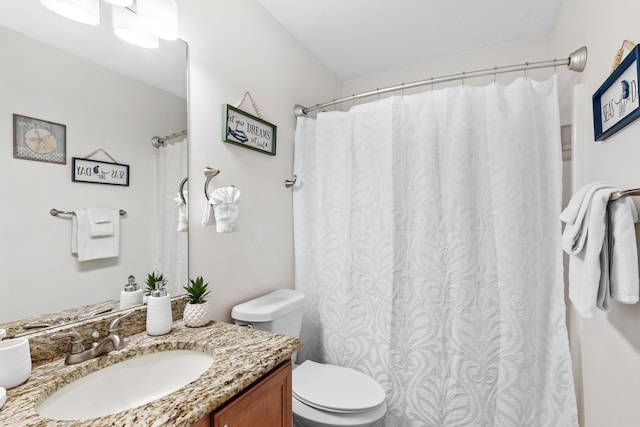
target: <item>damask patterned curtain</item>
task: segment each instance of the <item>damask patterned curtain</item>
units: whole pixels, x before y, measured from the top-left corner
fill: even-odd
[[[355,368],[377,379],[386,389],[389,408],[383,426],[470,427],[565,427],[578,426],[565,318],[560,244],[561,172],[560,125],[555,77],[543,83],[521,78],[507,86],[492,84],[482,88],[463,86],[408,96],[398,96],[354,107],[348,112],[319,113],[316,119],[300,118],[297,124],[295,166],[298,181],[294,188],[296,287],[307,295],[302,338],[305,344],[298,357]]]

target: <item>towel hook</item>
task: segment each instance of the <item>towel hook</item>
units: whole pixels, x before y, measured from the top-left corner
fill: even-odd
[[[204,174],[206,178],[204,185],[204,192],[205,194],[207,202],[210,198],[208,190],[208,186],[212,178],[216,177],[220,172],[220,170],[212,168],[207,166],[204,170]]]
[[[296,184],[297,179],[297,175],[294,174],[293,177],[293,179],[289,180],[290,179],[285,180],[285,187],[288,188],[289,188]]]

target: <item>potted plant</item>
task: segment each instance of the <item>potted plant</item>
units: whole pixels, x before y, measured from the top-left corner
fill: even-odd
[[[208,283],[204,283],[202,276],[198,276],[195,280],[191,279],[188,286],[183,287],[187,294],[188,301],[184,308],[183,318],[186,326],[191,327],[200,327],[205,325],[210,321],[209,310],[209,305],[205,298],[211,293],[208,289]]]

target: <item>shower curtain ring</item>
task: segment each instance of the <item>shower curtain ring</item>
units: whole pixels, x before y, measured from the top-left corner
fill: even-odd
[[[434,78],[432,75],[430,79],[431,88],[431,92],[433,92],[434,88],[434,81],[433,83]]]
[[[493,80],[494,84],[496,83],[497,75],[497,71],[498,67],[496,66],[494,66],[494,78]]]
[[[401,96],[403,99],[404,95],[404,82],[402,82],[401,85]]]
[[[465,82],[465,78],[466,72],[464,71],[462,71],[461,76],[462,74],[461,81],[461,85],[464,86]]]
[[[525,64],[524,75],[525,79],[528,79],[528,68],[530,64],[531,63],[527,62]]]

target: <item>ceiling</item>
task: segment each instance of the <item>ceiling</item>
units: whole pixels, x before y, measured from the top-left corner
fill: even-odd
[[[84,58],[90,61],[186,99],[186,60],[187,62],[185,42],[160,40],[160,47],[156,49],[144,49],[130,44],[121,40],[114,35],[112,31],[110,6],[103,1],[101,7],[101,25],[93,26],[77,23],[53,13],[43,7],[38,0],[0,0],[0,25],[4,26],[65,51]]]
[[[262,6],[331,71],[341,80],[360,77],[509,41],[549,33],[553,28],[563,0],[257,0]]]

